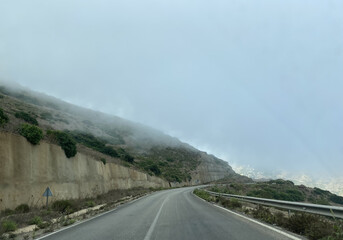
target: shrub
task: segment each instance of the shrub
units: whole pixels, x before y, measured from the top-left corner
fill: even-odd
[[[103,164],[106,165],[106,159],[102,158],[100,159]]]
[[[8,116],[4,113],[2,109],[0,107],[0,126],[1,126],[7,123],[9,119],[8,120]]]
[[[33,125],[27,124],[23,124],[20,129],[19,132],[19,133],[27,139],[31,144],[36,145],[38,144],[43,137],[43,131],[38,127]]]
[[[42,220],[39,216],[35,216],[35,217],[31,219],[30,224],[33,224],[38,225],[42,224]]]
[[[27,122],[33,125],[39,126],[38,125],[38,121],[33,117],[29,114],[25,112],[20,111],[22,112],[17,112],[15,113],[15,117],[18,118],[22,119]]]
[[[333,194],[329,197],[330,201],[331,201],[338,204],[342,204],[343,206],[343,197],[335,195],[336,194]]]
[[[75,219],[68,219],[63,222],[63,226],[66,226],[74,224],[76,221]]]
[[[321,239],[323,238],[331,235],[333,231],[333,226],[329,222],[321,220],[316,220],[310,224],[306,229],[305,231],[305,235],[310,239],[312,240]]]
[[[95,202],[93,201],[87,201],[86,204],[87,207],[94,207],[95,206]]]
[[[213,198],[210,194],[203,190],[199,189],[195,189],[193,193],[203,199],[207,201],[212,201],[213,199]]]
[[[241,208],[242,206],[241,202],[240,202],[236,199],[232,198],[231,200],[230,198],[230,207],[233,208]]]
[[[154,173],[156,175],[160,175],[161,173],[161,171],[156,163],[150,160],[145,160],[147,161],[141,161],[138,165],[146,171],[151,172],[149,173]]]
[[[16,212],[14,210],[6,208],[6,209],[1,212],[2,215],[7,216],[12,215]]]
[[[258,207],[252,211],[253,217],[264,221],[271,224],[275,222],[274,216],[273,215],[268,208],[265,208],[260,205],[258,205]]]
[[[296,213],[289,218],[288,222],[287,227],[290,231],[300,234],[305,234],[306,229],[308,229],[313,222],[316,222],[316,217],[312,215],[303,213]]]
[[[123,160],[127,162],[132,163],[134,162],[134,158],[130,155],[129,154],[125,154],[122,158]]]
[[[287,224],[287,220],[288,220],[282,212],[278,212],[274,214],[275,219],[275,223],[279,226],[286,226]]]
[[[17,226],[15,222],[8,220],[6,220],[2,222],[1,227],[3,232],[7,232],[14,231],[16,230]]]
[[[51,136],[53,136],[58,142],[61,147],[64,151],[67,158],[70,158],[75,156],[77,152],[76,143],[68,133],[59,131],[48,131],[48,135]]]
[[[118,153],[121,159],[127,162],[132,163],[134,162],[134,157],[130,155],[130,154],[125,151],[125,149],[121,148],[119,148],[118,151]]]
[[[218,197],[219,201],[223,207],[233,209],[240,208],[242,207],[242,205],[238,200],[233,198],[229,199],[224,197]]]
[[[159,176],[161,173],[160,169],[159,168],[156,164],[154,164],[150,166],[149,169],[149,170],[155,174],[155,175]]]
[[[73,202],[69,200],[58,200],[54,202],[53,201],[52,208],[54,210],[63,213],[68,213],[66,214],[73,212],[77,210],[74,202]]]
[[[119,156],[117,152],[111,147],[110,146],[106,146],[106,141],[99,139],[90,134],[87,133],[73,132],[71,133],[76,142],[80,143],[99,152],[103,153],[112,157],[117,157]]]
[[[30,209],[28,205],[26,204],[22,204],[20,205],[15,208],[15,212],[20,213],[26,213],[30,211]]]

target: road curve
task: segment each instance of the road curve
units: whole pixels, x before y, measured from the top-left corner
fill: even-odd
[[[221,209],[213,206],[203,201],[192,194],[194,187],[167,190],[154,193],[131,203],[120,206],[116,210],[56,233],[40,238],[46,240],[68,240],[72,239],[93,240],[153,240],[151,239],[166,240],[185,239],[189,240],[212,239],[227,239],[262,240],[289,239],[288,237]]]

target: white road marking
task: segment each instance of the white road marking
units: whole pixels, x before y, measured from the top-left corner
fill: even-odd
[[[150,240],[152,234],[156,225],[158,219],[160,215],[162,209],[169,196],[167,196],[163,202],[160,208],[151,225],[144,239],[145,240]]]
[[[113,209],[90,218],[76,223],[67,227],[65,227],[56,231],[43,236],[36,239],[36,240],[40,240],[46,238],[50,236],[66,230],[70,228],[72,228],[84,223],[85,223],[94,219],[118,210],[119,205]],[[151,195],[151,193],[147,195],[145,195],[143,196],[126,203],[120,206],[125,206],[130,205],[135,202],[146,197]]]

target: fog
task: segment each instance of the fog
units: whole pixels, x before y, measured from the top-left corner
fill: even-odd
[[[31,89],[42,92],[75,104],[118,116],[150,126],[221,158],[234,166],[252,168],[267,174],[284,172],[306,174],[316,177],[323,176],[340,176],[343,168],[343,54],[343,28],[342,1],[297,0],[281,1],[268,0],[212,1],[151,1],[69,1],[22,1],[0,1],[0,80],[16,82]]]

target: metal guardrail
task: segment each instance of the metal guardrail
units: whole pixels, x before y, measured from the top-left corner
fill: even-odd
[[[343,219],[343,207],[332,206],[315,204],[296,202],[287,201],[270,199],[261,198],[245,196],[229,194],[219,193],[210,191],[203,189],[212,195],[216,196],[220,196],[230,198],[234,198],[239,200],[267,206],[270,206],[284,209],[304,212],[311,213],[315,214]]]

